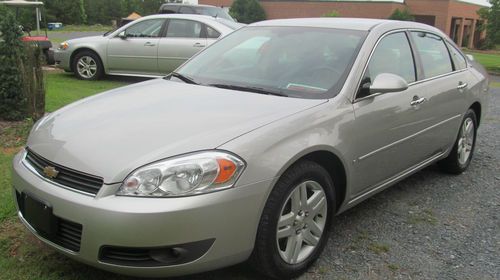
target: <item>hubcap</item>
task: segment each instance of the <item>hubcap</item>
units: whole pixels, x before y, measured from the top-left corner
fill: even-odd
[[[457,148],[458,155],[459,164],[463,165],[467,162],[471,154],[474,141],[474,124],[472,119],[468,118],[464,122],[461,131],[460,137],[458,141],[458,150]]]
[[[95,76],[97,72],[97,64],[95,60],[92,57],[88,56],[83,56],[78,60],[77,65],[77,70],[80,75],[85,78],[91,78]]]
[[[281,210],[277,228],[276,240],[280,257],[287,263],[292,264],[296,264],[301,262],[311,255],[317,246],[322,235],[325,227],[327,216],[327,203],[326,196],[320,184],[314,181],[306,181],[296,186],[286,200]]]

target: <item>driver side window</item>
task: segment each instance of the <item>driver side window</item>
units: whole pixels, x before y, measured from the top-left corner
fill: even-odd
[[[378,75],[384,73],[388,73],[397,75],[403,78],[409,83],[416,81],[416,73],[414,60],[408,38],[404,32],[399,32],[388,35],[380,41],[371,58],[363,77],[357,97],[358,98],[366,97],[370,95],[369,88],[371,84]]]
[[[153,19],[149,20],[146,20],[138,23],[126,29],[125,33],[127,37],[134,38],[152,38],[159,37],[163,24],[166,21],[163,19]]]

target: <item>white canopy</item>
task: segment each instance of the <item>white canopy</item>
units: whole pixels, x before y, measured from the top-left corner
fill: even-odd
[[[6,5],[15,6],[41,6],[45,4],[43,2],[35,1],[17,0],[9,0],[7,1],[0,1],[0,5],[2,4]]]

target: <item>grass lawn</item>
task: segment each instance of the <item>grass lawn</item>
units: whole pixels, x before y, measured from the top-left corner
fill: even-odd
[[[117,275],[104,272],[73,261],[65,257],[43,244],[29,233],[20,223],[15,214],[15,208],[12,196],[11,163],[15,153],[21,149],[32,125],[30,120],[18,122],[0,122],[0,279],[5,280],[37,279],[41,280],[78,279],[91,279],[95,280],[104,279],[128,279]],[[85,97],[110,89],[138,81],[133,79],[110,79],[96,82],[92,81],[81,81],[68,74],[59,72],[47,73],[47,86],[46,111],[53,111],[67,104]]]
[[[485,67],[488,71],[493,72],[500,74],[500,53],[486,53],[480,52],[466,51],[466,53],[473,55],[475,59]]]

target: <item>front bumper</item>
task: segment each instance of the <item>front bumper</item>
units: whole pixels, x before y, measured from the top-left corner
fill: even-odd
[[[71,53],[66,50],[55,49],[54,51],[54,55],[55,65],[57,67],[65,70],[66,71],[71,71]]]
[[[13,171],[14,198],[23,192],[32,195],[50,204],[55,216],[82,225],[81,245],[79,252],[71,251],[43,238],[26,221],[19,212],[20,219],[38,238],[72,258],[90,265],[113,272],[136,276],[153,277],[185,275],[215,269],[244,261],[248,258],[253,248],[262,206],[271,182],[267,181],[209,194],[180,198],[140,198],[115,196],[114,194],[120,185],[104,185],[95,197],[82,194],[55,185],[43,179],[28,169],[24,162],[24,152],[20,152],[13,161]],[[141,248],[167,246],[197,242],[204,240],[214,240],[208,251],[199,258],[187,263],[175,265],[147,267],[111,264],[99,259],[99,252],[106,246]]]

